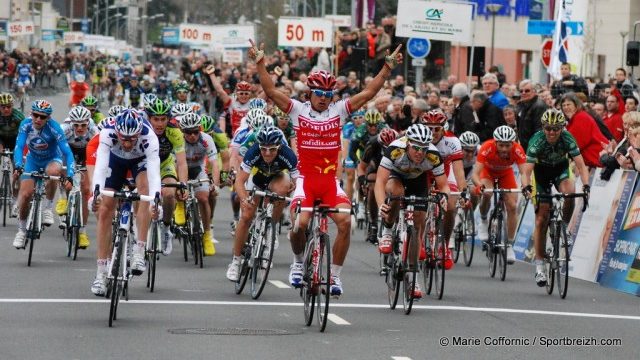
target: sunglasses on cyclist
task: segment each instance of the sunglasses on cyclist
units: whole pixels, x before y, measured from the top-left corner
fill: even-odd
[[[87,128],[88,126],[88,124],[84,123],[74,123],[73,126],[75,128]]]
[[[235,93],[240,96],[248,96],[252,94],[249,92],[244,91],[240,91]]]
[[[36,113],[32,113],[32,118],[37,119],[35,118],[46,119],[50,116],[49,115]]]
[[[463,148],[463,152],[470,153],[474,153],[476,150],[476,148]]]
[[[312,91],[311,89],[312,94],[317,95],[315,96],[321,97],[332,98],[334,94],[335,93],[331,90],[324,91],[324,90],[317,89],[313,89]]]
[[[260,146],[260,150],[263,152],[267,152],[269,153],[273,152],[277,152],[280,147],[281,146]]]
[[[137,141],[139,135],[129,136],[118,135],[118,137],[120,141],[133,142]]]
[[[545,126],[542,128],[546,131],[553,132],[557,132],[562,130],[564,128],[561,126]]]
[[[0,105],[0,109],[1,108],[9,109],[13,107],[13,105],[11,104],[8,104],[4,105]]]
[[[193,129],[195,130],[182,130],[182,132],[186,135],[194,135],[199,134],[200,131],[197,129]]]
[[[415,151],[422,152],[426,153],[429,147],[427,144],[427,146],[414,144],[415,143],[409,143],[409,144]]]
[[[444,128],[441,126],[428,126],[431,131],[434,132],[439,132]]]
[[[176,91],[176,94],[188,94],[189,91],[187,90],[180,90]]]

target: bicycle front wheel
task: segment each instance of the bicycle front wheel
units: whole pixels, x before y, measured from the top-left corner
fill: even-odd
[[[557,259],[558,267],[556,271],[559,293],[562,299],[566,298],[568,288],[569,274],[569,256],[570,258],[567,235],[566,226],[563,222],[557,224],[556,232],[557,236],[556,250],[558,253]]]
[[[405,242],[406,240],[408,242],[406,247],[407,251],[407,255],[404,257],[403,264],[403,307],[406,315],[410,314],[414,300],[414,293],[416,285],[419,249],[418,238],[415,230],[411,225],[407,229]],[[412,247],[414,250],[410,250]]]
[[[557,247],[555,247],[556,242],[557,244],[556,238],[560,235],[554,234],[554,236],[551,240],[552,242],[552,246],[550,250],[547,250],[547,255],[545,259],[545,270],[547,278],[546,289],[547,292],[550,296],[553,292],[555,283],[555,273],[557,270]],[[550,223],[548,228],[550,232],[551,226],[555,226],[554,224]]]
[[[151,226],[149,230],[150,234],[150,237],[147,241],[149,248],[146,252],[146,258],[148,271],[147,274],[147,286],[152,293],[155,287],[158,251],[160,239],[160,229],[159,225],[157,221],[153,221]]]
[[[497,229],[495,241],[498,250],[497,257],[497,264],[499,269],[500,277],[500,281],[505,281],[506,277],[507,268],[506,249],[506,230],[504,226],[505,225],[501,216],[497,217]]]
[[[466,209],[464,215],[464,221],[462,225],[463,233],[463,239],[462,250],[465,264],[468,268],[472,263],[475,245],[475,222],[472,209]]]
[[[305,250],[305,259],[303,269],[303,285],[301,289],[301,296],[303,300],[303,307],[306,327],[312,324],[315,307],[315,303],[317,294],[316,288],[314,288],[313,279],[315,270],[313,266],[314,261],[313,254],[316,240],[312,240],[307,242]]]
[[[240,269],[240,274],[238,280],[235,284],[235,294],[241,294],[251,273],[249,266],[250,257],[252,252],[250,244],[245,244],[242,251],[242,255]],[[250,232],[251,235],[251,229]]]
[[[8,173],[3,171],[2,182],[0,189],[2,198],[3,218],[3,227],[6,227],[7,207],[11,205],[9,198],[11,193],[10,188],[11,190],[11,184],[10,179]]]
[[[437,230],[435,249],[438,249],[436,265],[432,267],[433,275],[433,282],[435,286],[436,296],[439,300],[443,299],[445,282],[445,266],[447,246],[444,236],[444,224],[441,216],[437,216],[435,220],[436,228]]]
[[[319,284],[318,282],[319,291],[316,300],[318,321],[320,325],[320,331],[324,332],[327,322],[331,294],[330,290],[331,284],[331,251],[329,235],[327,234],[322,234],[319,239],[320,243],[318,258],[318,276]]]
[[[113,236],[117,236],[117,239],[114,250],[115,256],[113,256],[111,269],[110,280],[111,285],[110,298],[109,327],[112,327],[113,322],[117,317],[117,309],[119,300],[123,290],[122,280],[119,279],[122,261],[124,241],[127,241],[126,237],[114,234]]]
[[[40,228],[38,226],[39,221],[37,219],[40,215],[40,201],[37,200],[37,193],[31,203],[31,208],[30,213],[28,217],[26,242],[29,242],[28,265],[29,266],[31,265],[33,250],[35,239],[39,237]]]
[[[277,224],[270,218],[264,218],[264,236],[257,249],[253,264],[251,280],[251,295],[254,300],[259,298],[266,284],[272,262],[276,236],[276,228]]]
[[[497,221],[497,217],[493,214],[492,214],[489,221],[489,231],[487,245],[487,255],[489,262],[489,274],[491,278],[495,277],[496,272],[497,268],[497,256],[498,250],[496,240],[498,230]]]

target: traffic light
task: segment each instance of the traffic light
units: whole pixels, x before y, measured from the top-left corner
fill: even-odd
[[[628,66],[638,66],[640,63],[640,42],[638,41],[630,41],[628,42],[627,43],[627,48],[626,57],[627,55],[626,64]]]

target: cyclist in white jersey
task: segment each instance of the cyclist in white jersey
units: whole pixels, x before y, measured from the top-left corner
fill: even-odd
[[[143,114],[133,109],[126,109],[117,116],[115,122],[106,124],[100,135],[95,168],[91,189],[95,189],[96,185],[101,189],[118,191],[125,185],[128,170],[135,180],[137,190],[140,194],[153,196],[161,191],[159,147],[158,139],[149,123],[144,120]],[[97,274],[90,290],[97,296],[104,296],[106,292],[106,280],[111,241],[112,222],[117,201],[109,197],[100,196],[90,200],[91,209],[98,212],[97,233],[98,252],[97,257]],[[136,212],[137,240],[133,248],[132,271],[133,275],[140,275],[145,269],[145,245],[151,218],[158,219],[160,211],[156,212],[152,203],[144,207],[141,203]]]

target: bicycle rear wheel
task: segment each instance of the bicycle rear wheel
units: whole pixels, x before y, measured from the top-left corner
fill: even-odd
[[[306,327],[312,324],[315,307],[315,299],[318,294],[317,293],[313,283],[314,269],[313,265],[314,261],[313,256],[314,248],[316,239],[308,241],[305,250],[305,259],[303,269],[303,285],[301,288],[301,296],[303,300],[303,307]]]
[[[72,227],[72,228],[68,230],[71,236],[70,240],[71,242],[71,246],[73,250],[73,255],[72,259],[75,261],[77,258],[78,251],[79,247],[79,228],[75,226]]]
[[[462,225],[463,231],[463,241],[462,250],[465,264],[468,268],[471,264],[473,259],[475,244],[475,221],[473,215],[473,211],[470,209],[466,209],[464,215],[464,221]]]
[[[558,254],[557,259],[558,267],[556,270],[558,285],[558,290],[562,299],[566,298],[568,288],[569,274],[569,264],[570,256],[567,235],[566,226],[563,221],[562,223],[557,223],[556,234],[559,234],[557,241],[554,245]]]
[[[464,212],[462,212],[458,209],[456,212],[455,216],[459,221],[458,226],[453,228],[454,240],[454,245],[453,260],[456,265],[458,262],[463,242],[464,242]]]
[[[397,247],[398,239],[394,234],[393,243],[393,249],[392,253],[388,255],[387,260],[387,269],[386,279],[388,298],[389,305],[392,310],[396,308],[400,292],[399,273],[400,272],[399,265],[400,260],[398,256]]]
[[[257,249],[253,264],[251,280],[251,296],[254,300],[259,298],[266,284],[270,270],[272,262],[276,236],[276,228],[277,224],[270,218],[264,218],[264,236]]]
[[[320,330],[322,333],[326,329],[331,294],[330,290],[331,284],[331,251],[329,235],[327,234],[322,234],[319,239],[320,243],[318,258],[318,277],[319,283],[317,284],[319,289],[316,299],[317,309],[317,316],[320,326]]]
[[[193,243],[195,250],[194,256],[196,257],[196,265],[199,265],[200,268],[203,268],[203,254],[204,250],[203,243],[203,227],[199,212],[198,205],[197,203],[191,203],[191,214],[190,216],[193,222],[192,228],[193,238]]]
[[[506,228],[505,230],[502,217],[498,217],[497,222],[497,229],[495,243],[497,247],[498,251],[497,255],[497,264],[499,269],[500,277],[500,281],[505,281],[506,277],[507,268],[506,251]]]
[[[408,226],[406,234],[406,240],[407,244],[405,248],[407,252],[407,254],[402,263],[403,271],[403,307],[406,315],[410,314],[414,300],[414,296],[413,295],[416,287],[419,249],[418,238],[415,230],[412,226]],[[411,252],[410,247],[415,247],[415,249],[410,257]]]

